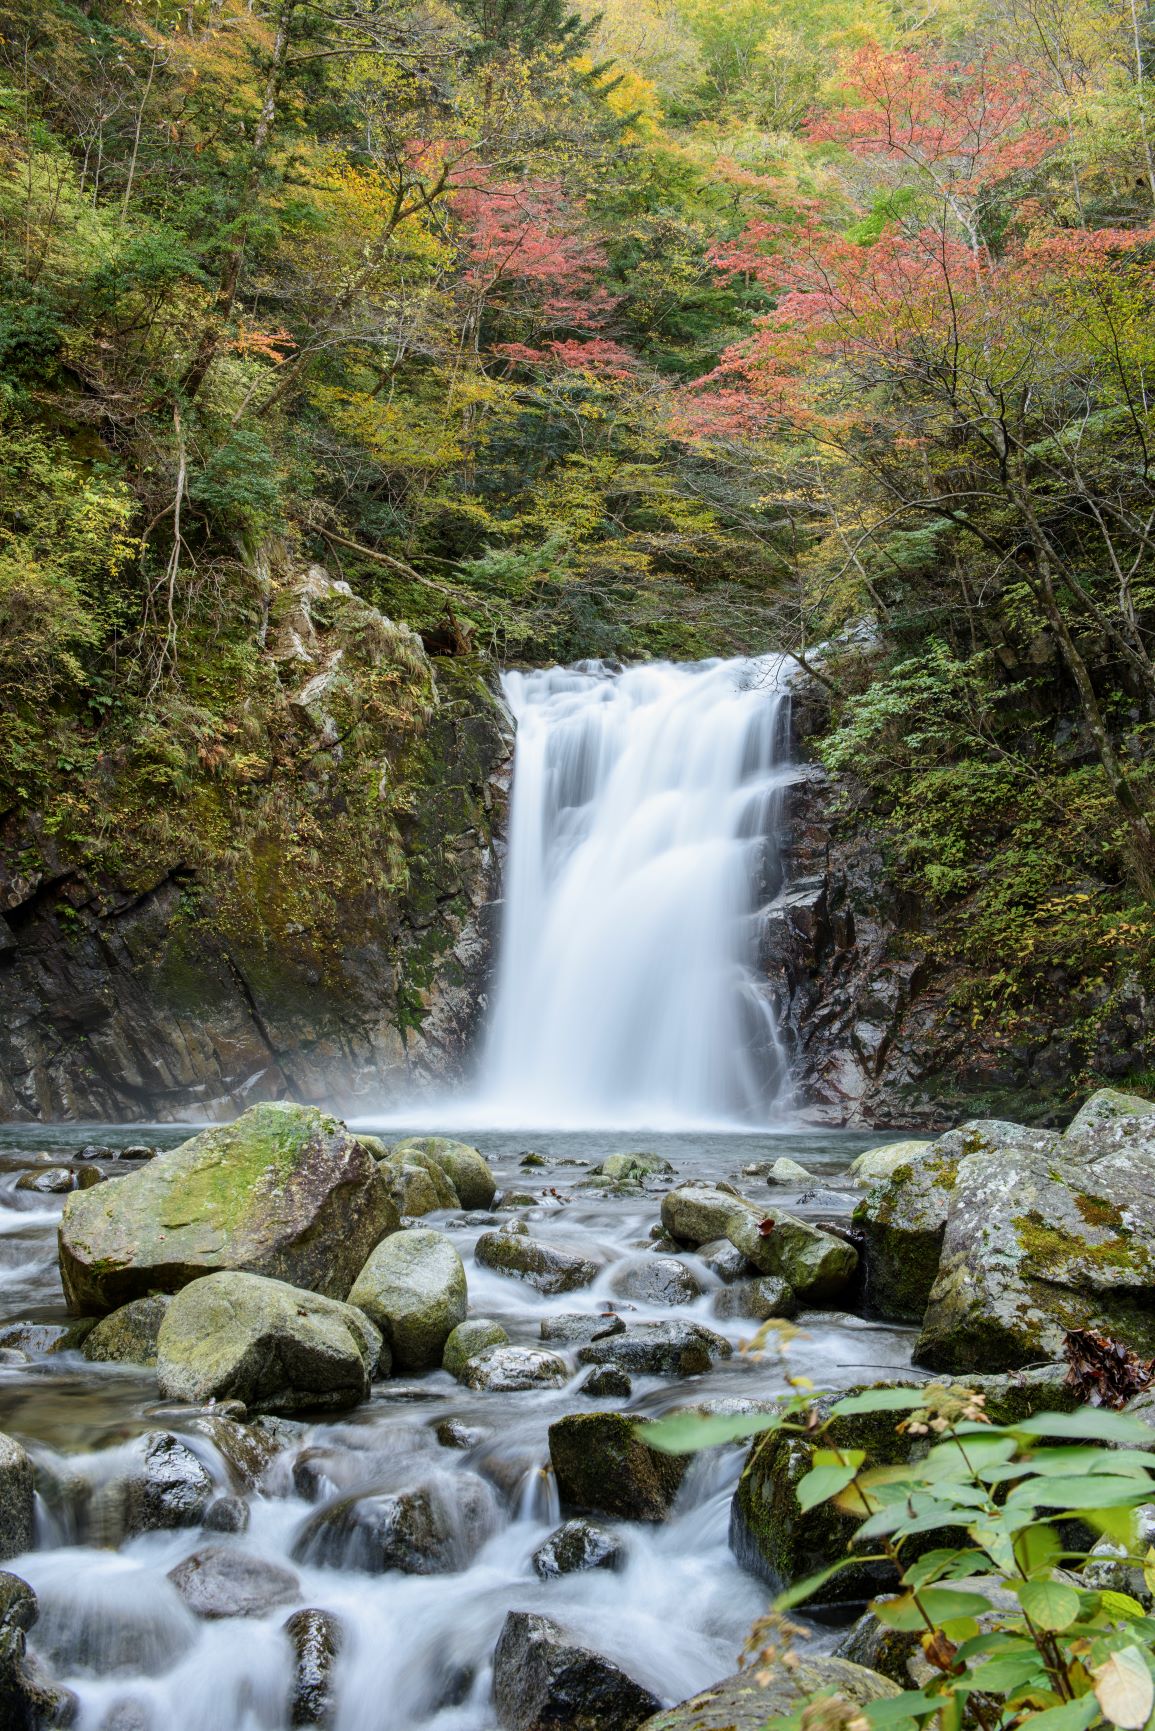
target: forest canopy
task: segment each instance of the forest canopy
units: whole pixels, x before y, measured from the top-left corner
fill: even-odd
[[[562,0],[251,0],[12,0],[0,7],[0,807],[41,813],[60,842],[96,869],[123,869],[134,848],[219,848],[198,790],[259,781],[280,749],[261,729],[269,570],[283,556],[320,562],[437,652],[512,662],[786,650],[811,672],[831,705],[824,757],[886,836],[896,880],[937,911],[936,944],[971,970],[973,1014],[1014,1019],[1043,979],[1069,981],[1088,1046],[1112,996],[1146,989],[1155,927],[1152,793],[1155,276],[1155,10],[1134,0],[614,0],[576,10]]]

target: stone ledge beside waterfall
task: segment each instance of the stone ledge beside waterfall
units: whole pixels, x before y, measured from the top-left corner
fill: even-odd
[[[1086,1092],[1078,1077],[1083,1062],[1070,1028],[1072,1006],[1060,980],[1036,1005],[1034,1016],[1010,1038],[985,1022],[977,1025],[956,1004],[963,971],[935,959],[935,913],[891,883],[877,825],[848,788],[815,763],[809,743],[827,727],[826,700],[815,684],[798,683],[792,707],[794,751],[801,767],[787,794],[782,849],[785,886],[763,915],[761,967],[774,993],[778,1018],[791,1055],[796,1105],[802,1117],[822,1123],[887,1127],[946,1127],[964,1117],[989,1115],[1035,1122],[1061,1122],[1069,1115],[1071,1090]],[[1109,1078],[1140,1074],[1155,1060],[1155,1007],[1139,991],[1122,994],[1093,1059],[1096,1072]]]
[[[59,832],[60,811],[9,813],[0,820],[0,1119],[227,1119],[253,1100],[272,1098],[381,1105],[411,1089],[458,1077],[484,991],[511,751],[510,721],[486,668],[475,661],[431,659],[414,632],[386,618],[319,567],[297,565],[267,575],[257,699],[231,731],[243,737],[244,754],[197,768],[180,796],[161,781],[152,795],[138,765],[110,766],[108,830],[116,831],[118,801],[140,833],[130,869],[117,870]]]

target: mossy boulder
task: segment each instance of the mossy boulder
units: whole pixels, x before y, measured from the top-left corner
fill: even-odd
[[[563,1508],[624,1519],[658,1522],[666,1520],[689,1463],[689,1457],[665,1454],[646,1445],[644,1424],[616,1412],[592,1412],[565,1416],[548,1427],[550,1458]]]
[[[668,1192],[661,1203],[661,1222],[667,1234],[678,1243],[696,1247],[727,1236],[731,1220],[743,1218],[759,1219],[759,1212],[754,1206],[732,1190],[703,1184],[687,1184]]]
[[[407,1155],[391,1155],[380,1163],[380,1171],[386,1184],[390,1198],[402,1218],[417,1218],[436,1211],[457,1209],[460,1205],[460,1199],[452,1182],[441,1166],[420,1150],[414,1149]]]
[[[423,1227],[392,1235],[377,1246],[358,1275],[349,1296],[349,1303],[360,1308],[380,1330],[392,1354],[394,1367],[411,1372],[440,1366],[449,1335],[465,1320],[468,1300],[466,1277],[461,1260],[451,1241],[444,1235]]]
[[[731,1216],[725,1236],[761,1274],[777,1276],[785,1281],[803,1304],[829,1304],[842,1297],[856,1276],[859,1255],[853,1245],[821,1228],[774,1209],[773,1215],[761,1220],[754,1213]]]
[[[504,1231],[482,1233],[475,1244],[474,1255],[479,1264],[497,1273],[521,1280],[548,1295],[576,1290],[591,1284],[600,1271],[599,1263],[573,1252],[532,1238]]]
[[[852,1161],[848,1169],[848,1174],[860,1188],[867,1188],[889,1178],[899,1168],[908,1166],[930,1151],[935,1144],[930,1140],[908,1139],[864,1151]]]
[[[949,1207],[958,1171],[958,1159],[938,1155],[930,1144],[930,1153],[894,1167],[887,1177],[874,1185],[854,1212],[854,1223],[862,1235],[862,1255],[865,1267],[864,1307],[870,1316],[890,1321],[920,1323],[937,1274]]]
[[[1102,1088],[1088,1097],[1067,1127],[1066,1139],[1075,1140],[1086,1132],[1099,1130],[1122,1119],[1155,1115],[1155,1102],[1142,1096],[1131,1094],[1112,1088]]]
[[[446,1340],[442,1360],[442,1368],[459,1380],[469,1359],[488,1348],[507,1344],[509,1337],[503,1326],[494,1320],[482,1318],[469,1318],[455,1327]]]
[[[171,1300],[167,1295],[155,1294],[131,1302],[101,1319],[86,1337],[81,1350],[84,1357],[92,1362],[122,1362],[150,1366],[156,1363],[159,1332]]]
[[[850,1661],[826,1655],[803,1657],[789,1669],[779,1666],[767,1673],[755,1665],[646,1720],[640,1731],[761,1731],[781,1720],[795,1720],[812,1696],[819,1692],[831,1693],[853,1708],[898,1695],[898,1687],[885,1677]]]
[[[775,1160],[771,1165],[767,1174],[767,1183],[772,1187],[784,1187],[797,1188],[813,1184],[814,1179],[812,1174],[798,1162],[788,1157],[783,1156]]]
[[[79,1704],[72,1692],[52,1683],[45,1674],[38,1659],[27,1651],[27,1633],[39,1621],[40,1609],[36,1594],[24,1579],[6,1572],[0,1572],[0,1725],[7,1731],[45,1731],[74,1724],[78,1716]]]
[[[346,1408],[364,1399],[382,1356],[381,1334],[359,1308],[287,1284],[247,1273],[218,1273],[189,1284],[173,1299],[162,1322],[157,1345],[157,1375],[162,1396],[197,1404],[234,1398],[253,1410],[268,1412]]]
[[[153,1292],[176,1292],[193,1280],[220,1271],[243,1271],[343,1299],[371,1248],[399,1223],[372,1156],[341,1122],[310,1107],[268,1102],[250,1109],[231,1125],[211,1128],[119,1180],[67,1197],[60,1228],[61,1279],[72,1312],[105,1313]]]
[[[1061,1355],[1066,1330],[1088,1326],[1121,1340],[1147,1357],[1155,1351],[1155,1119],[1130,1115],[1089,1133],[1077,1150],[1064,1140],[1055,1153],[1006,1148],[969,1156],[960,1163],[946,1223],[938,1276],[930,1293],[914,1361],[933,1369],[959,1372],[1008,1369]]]
[[[673,1174],[674,1168],[671,1162],[657,1155],[645,1153],[617,1153],[609,1156],[593,1169],[590,1176],[616,1183],[642,1183],[648,1178]]]
[[[412,1164],[415,1155],[420,1155],[440,1168],[451,1184],[463,1208],[470,1210],[486,1210],[491,1206],[497,1191],[497,1183],[490,1168],[478,1149],[462,1142],[440,1137],[407,1138],[394,1146],[391,1156]]]

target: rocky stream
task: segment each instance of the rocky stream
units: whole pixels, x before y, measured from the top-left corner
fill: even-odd
[[[896,1688],[857,1614],[883,1581],[853,1569],[815,1612],[806,1665],[765,1688],[736,1674],[746,1633],[775,1590],[846,1547],[838,1516],[801,1515],[794,1494],[807,1446],[774,1438],[678,1458],[648,1447],[644,1422],[679,1408],[763,1407],[801,1373],[820,1391],[954,1374],[983,1389],[992,1416],[1072,1404],[1059,1358],[1065,1326],[1110,1326],[1150,1352],[1155,1282],[1155,1106],[1102,1092],[1061,1136],[991,1121],[880,1149],[880,1137],[840,1132],[662,1136],[645,1145],[593,1134],[384,1139],[308,1108],[261,1104],[231,1126],[199,1132],[9,1127],[0,1147],[0,1723],[12,1731],[70,1724],[82,1731],[492,1731],[756,1728],[817,1679],[863,1700]],[[773,1317],[799,1328],[786,1356],[750,1344]],[[875,1420],[855,1437],[878,1460],[901,1443]]]

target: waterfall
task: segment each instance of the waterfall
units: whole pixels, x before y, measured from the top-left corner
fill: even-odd
[[[618,670],[596,662],[505,676],[505,691],[518,727],[497,974],[479,1079],[482,1120],[512,1126],[675,1127],[767,1123],[785,1086],[785,1062],[771,1004],[757,970],[759,911],[781,884],[777,839],[782,792],[790,776],[785,744],[788,692],[782,660],[769,657],[682,665],[657,662]]]

